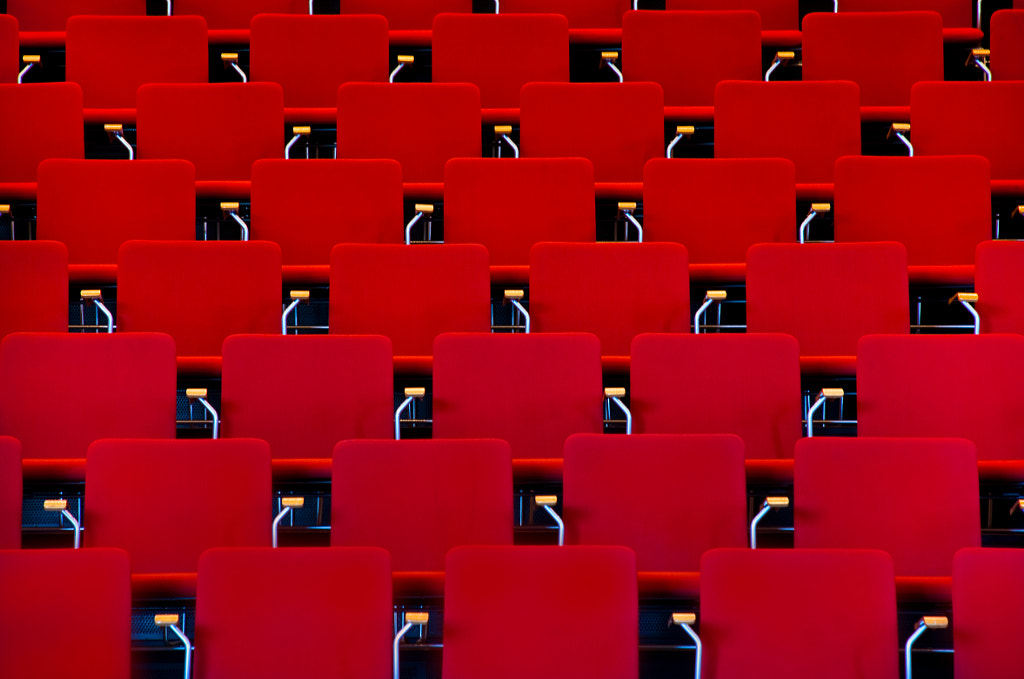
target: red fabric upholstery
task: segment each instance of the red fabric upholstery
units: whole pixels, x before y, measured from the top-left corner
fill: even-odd
[[[309,15],[309,0],[174,0],[173,13],[177,15],[199,15],[205,18],[211,30],[249,30],[252,19],[259,14],[296,14]]]
[[[1016,335],[923,335],[919,336],[871,336],[863,338],[858,347],[858,435],[864,436],[931,437],[963,437],[976,443],[978,460],[1021,460],[1024,456],[1024,423],[1016,414],[1016,386],[1024,375],[1024,337]]]
[[[67,249],[62,243],[42,240],[38,241],[7,241],[0,243],[0,308],[4,309],[0,317],[0,339],[13,332],[68,332],[68,296]]]
[[[16,17],[4,14],[0,16],[0,83],[16,83],[19,70],[19,25]]]
[[[275,463],[275,476],[314,473],[320,478],[326,478],[333,447],[339,441],[352,438],[393,438],[393,385],[391,345],[384,337],[234,335],[225,340],[222,379],[221,414],[223,419],[222,436],[261,439],[269,442]]]
[[[1020,577],[1024,564],[1024,552],[1017,549],[974,548],[960,551],[953,559],[954,667],[956,676],[989,679],[1013,675],[1024,661],[1024,647],[1019,642],[1020,637],[1019,618],[1015,614],[1024,604],[1024,586]]]
[[[527,82],[569,82],[569,44],[567,19],[559,15],[519,15],[502,13],[497,15],[477,14],[441,14],[434,20],[432,59],[433,82],[472,82],[480,88],[481,104],[484,108],[519,108],[520,90]]]
[[[200,557],[195,642],[204,651],[196,655],[197,677],[271,677],[285,675],[355,677],[386,679],[391,676],[392,602],[389,558],[385,550],[310,548],[298,549],[214,548]]]
[[[720,679],[736,679],[763,674],[767,667],[777,676],[805,679],[827,676],[837,679],[857,679],[868,676],[883,679],[897,679],[897,623],[892,559],[885,553],[871,550],[768,550],[732,549],[709,551],[703,558],[701,572],[700,634],[704,644],[703,675]]]
[[[571,28],[578,29],[610,28],[615,29],[621,28],[624,14],[633,8],[629,0],[501,0],[501,13],[555,13],[565,15]]]
[[[280,83],[284,91],[284,105],[289,108],[330,108],[330,120],[334,120],[338,86],[346,82],[388,82],[388,21],[381,16],[339,16],[259,15],[252,20],[250,42],[250,78],[252,82],[265,81]],[[302,118],[304,111],[287,111],[286,118],[295,122],[312,122]]]
[[[480,123],[480,93],[475,85],[460,83],[347,83],[338,88],[338,158],[392,158],[402,163],[404,182],[443,182],[444,162],[453,157],[479,157],[481,152]]]
[[[589,160],[578,158],[559,158],[543,159],[522,158],[516,159],[452,159],[445,167],[444,234],[446,243],[480,243],[488,249],[492,282],[525,284],[528,279],[529,251],[533,244],[543,241],[574,242],[594,242],[596,235],[593,166]]]
[[[584,334],[444,334],[436,339],[434,349],[433,437],[438,438],[499,438],[511,443],[514,459],[561,459],[565,439],[573,433],[601,433],[603,429],[600,348],[598,337]]]
[[[717,85],[715,101],[715,157],[782,157],[791,159],[796,165],[796,182],[801,183],[832,183],[835,160],[846,155],[861,155],[859,100],[859,87],[854,83],[842,81],[800,82],[750,82],[728,81]]]
[[[977,249],[976,260],[975,290],[979,296],[976,308],[981,318],[981,330],[985,333],[1015,333],[1024,334],[1024,306],[1018,292],[1024,284],[1024,243],[1009,241],[989,241],[980,244]]]
[[[633,412],[635,433],[736,434],[744,440],[746,459],[792,459],[793,446],[801,434],[799,350],[796,340],[791,336],[766,334],[664,335],[639,335],[633,342],[630,381],[630,404]]]
[[[21,30],[31,32],[53,31],[64,32],[68,18],[76,15],[144,15],[146,11],[145,3],[138,0],[49,0],[42,2],[35,0],[7,0],[7,13],[17,18]]]
[[[130,675],[131,610],[128,556],[120,550],[60,550],[0,551],[0,598],[4,603],[0,611],[0,668],[5,676],[56,679],[71,676],[87,679],[128,679]]]
[[[800,27],[799,9],[797,0],[665,0],[666,10],[752,10],[758,12],[760,16],[762,29],[766,31],[799,31]]]
[[[473,244],[429,246],[342,244],[332,249],[329,331],[336,334],[379,334],[391,338],[396,358],[396,372],[422,372],[423,360],[432,354],[435,337],[444,332],[490,332],[490,294],[487,253],[483,246]],[[416,357],[409,366],[401,357]]]
[[[448,12],[453,13],[467,14],[472,12],[472,0],[341,0],[341,13],[346,14],[376,14],[386,16],[391,31],[422,31],[430,29],[433,21],[437,15]]]
[[[1019,123],[1019,112],[1024,109],[1024,81],[1005,82],[929,82],[916,84],[912,91],[912,139],[917,155],[957,155],[974,154],[984,156],[990,161],[992,180],[1024,180],[1024,156],[1016,151],[1024,144],[1024,128]]]
[[[988,161],[978,156],[938,157],[864,157],[843,157],[836,163],[835,202],[835,238],[837,242],[896,240],[906,245],[910,280],[916,283],[970,285],[974,278],[974,251],[978,244],[992,237],[990,170]]]
[[[957,0],[841,0],[839,7],[840,12],[922,11],[936,11],[942,15],[944,39],[948,42],[959,43],[979,43],[983,37],[982,31],[974,27],[974,9],[976,3]]]
[[[1019,10],[1001,10],[992,14],[990,25],[991,68],[994,80],[1024,80],[1024,11]]]
[[[746,299],[747,333],[785,333],[795,336],[799,342],[804,372],[852,375],[855,371],[857,342],[864,334],[909,333],[909,300],[906,250],[900,243],[889,243],[765,244],[753,245],[748,253]]]
[[[284,283],[296,282],[324,284],[328,281],[331,248],[336,244],[360,242],[397,244],[403,242],[404,227],[401,165],[391,160],[286,160],[282,158],[258,160],[252,167],[251,238],[276,242],[282,249]]]
[[[904,581],[920,591],[922,581],[938,580],[931,589],[936,600],[949,603],[954,552],[963,547],[980,547],[981,541],[978,495],[978,472],[974,444],[963,439],[908,439],[819,437],[797,441],[794,459],[794,511],[795,547],[801,548],[881,549],[893,556],[898,592],[902,592]]]
[[[229,83],[225,84],[146,84],[138,89],[138,157],[142,159],[159,158],[182,158],[195,163],[197,180],[249,180],[252,162],[261,158],[281,157],[283,153],[283,96],[281,86],[275,83]]]
[[[75,16],[68,20],[66,41],[67,57],[66,79],[82,86],[84,107],[97,110],[86,111],[87,122],[110,123],[135,121],[136,93],[139,86],[148,83],[204,83],[208,82],[207,25],[203,18],[192,16],[164,17],[123,17]]]
[[[687,572],[692,576],[681,581],[696,584],[702,552],[717,547],[747,547],[746,496],[743,441],[734,435],[646,435],[616,436],[578,434],[570,437],[565,445],[563,515],[566,525],[566,544],[623,545],[636,551],[642,595],[697,597],[696,589],[666,591],[649,585],[665,581],[664,574]]]
[[[70,278],[73,282],[112,283],[116,281],[118,248],[127,240],[146,239],[190,241],[196,239],[195,170],[191,163],[179,160],[142,160],[131,162],[120,160],[74,160],[50,159],[39,164],[37,237],[62,242],[67,246]]]
[[[640,11],[627,13],[623,19],[622,66],[625,81],[649,81],[658,83],[663,87],[666,107],[711,107],[714,102],[714,88],[722,80],[762,80],[761,64],[760,17],[754,11],[664,12]],[[692,124],[697,120],[685,110],[671,116]],[[679,49],[680,43],[688,46],[684,52]]]
[[[599,336],[603,358],[619,368],[627,367],[631,341],[636,335],[645,332],[688,332],[690,328],[688,265],[686,248],[676,243],[539,243],[530,250],[530,308],[533,332],[588,332]]]
[[[21,548],[22,505],[22,448],[19,440],[6,436],[0,436],[0,550]]]
[[[32,84],[0,84],[0,97],[6,104],[0,108],[0,145],[4,159],[0,166],[0,195],[8,194],[4,183],[36,182],[38,163],[48,158],[84,158],[82,91],[78,84],[63,82]]]
[[[644,172],[644,234],[646,242],[669,241],[685,244],[689,256],[691,278],[703,281],[743,282],[744,278],[746,254],[750,245],[767,242],[794,242],[796,238],[796,218],[795,167],[791,161],[780,159],[653,159],[646,164]],[[733,209],[736,200],[742,200],[751,209]]]
[[[512,545],[513,511],[511,448],[507,442],[495,440],[434,440],[399,441],[343,441],[334,449],[331,516],[331,546],[374,546],[386,548],[390,552],[394,571],[436,572],[445,570],[445,556],[450,549],[460,545]],[[443,591],[423,592],[422,584],[409,593],[442,595]]]
[[[118,547],[130,553],[132,575],[149,576],[143,582],[154,591],[175,596],[195,596],[195,575],[200,554],[211,547],[270,547],[271,535],[271,480],[270,449],[266,442],[253,439],[191,440],[140,440],[106,439],[92,443],[86,458],[86,496],[83,524],[89,527],[83,534],[86,547]]]
[[[151,334],[120,335],[19,333],[7,336],[0,345],[0,382],[6,386],[0,393],[0,435],[9,435],[19,439],[23,446],[26,476],[53,478],[68,476],[81,481],[86,450],[94,440],[109,437],[132,438],[175,438],[176,381],[173,340],[165,335]]]
[[[461,547],[451,551],[447,561],[443,664],[445,679],[468,679],[482,677],[509,679],[529,674],[544,679],[578,676],[596,679],[635,679],[638,675],[638,607],[636,583],[636,560],[631,550],[619,547]]]
[[[905,107],[900,118],[883,122],[909,122],[911,86],[917,81],[944,80],[944,66],[942,32],[942,18],[937,12],[900,12],[832,13],[819,12],[808,15],[803,21],[803,81],[840,80],[854,81],[860,86],[862,114],[867,119],[877,119],[867,107]]]
[[[522,88],[521,135],[523,157],[555,157],[580,156],[588,158],[594,163],[595,179],[599,182],[639,182],[642,178],[644,164],[648,159],[664,155],[663,94],[660,86],[654,83],[530,83]]]

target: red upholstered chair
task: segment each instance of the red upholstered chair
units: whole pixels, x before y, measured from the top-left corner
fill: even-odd
[[[898,243],[878,242],[874,243],[762,244],[751,246],[747,260],[746,293],[747,333],[785,333],[795,336],[800,344],[802,374],[851,376],[855,373],[857,341],[866,334],[909,333],[909,296],[905,247]]]
[[[49,241],[5,241],[0,244],[0,307],[3,311],[0,315],[0,339],[13,332],[68,332],[68,256],[66,247],[61,243]]]
[[[402,180],[401,166],[394,160],[286,160],[282,158],[258,160],[252,166],[251,238],[276,242],[282,249],[283,277],[285,284],[327,284],[329,277],[330,251],[337,243],[402,243],[404,231]],[[446,205],[446,236],[448,222]]]
[[[119,247],[127,240],[144,239],[192,241],[196,234],[195,169],[189,162],[180,160],[142,160],[131,162],[120,160],[74,160],[52,159],[40,163],[37,206],[37,237],[61,242],[67,245],[70,280],[75,283],[115,283],[117,275],[117,255]]]
[[[941,81],[944,77],[944,64],[942,34],[942,18],[936,11],[916,12],[813,13],[805,17],[803,24],[803,81],[850,80],[860,85],[862,122],[910,122],[910,96],[912,84],[921,81]]]
[[[138,155],[139,159],[180,158],[191,161],[196,167],[197,191],[200,195],[227,197],[248,196],[251,166],[257,159],[282,157],[284,145],[283,93],[279,84],[272,83],[222,84],[151,84],[140,86],[137,97],[138,115]]]
[[[0,83],[16,83],[20,68],[19,61],[19,25],[16,17],[6,14],[0,16]]]
[[[6,436],[0,436],[0,550],[21,548],[22,483],[22,448],[19,440]]]
[[[864,157],[843,157],[835,164],[835,242],[854,242],[894,240],[906,245],[910,281],[914,284],[970,285],[974,278],[974,252],[979,243],[992,238],[990,171],[988,161],[978,156],[934,157]]]
[[[310,14],[309,0],[174,0],[173,11],[174,15],[202,15],[209,26],[210,42],[216,44],[245,44],[249,42],[251,21],[259,14]]]
[[[1016,414],[1016,384],[1024,375],[1024,337],[1016,335],[925,335],[891,336],[880,335],[864,337],[858,346],[857,380],[858,398],[858,435],[881,437],[956,437],[969,439],[976,445],[981,481],[1023,478],[1024,423]]]
[[[991,68],[994,80],[1024,80],[1024,14],[1024,4],[1016,10],[1001,10],[992,14],[990,25]]]
[[[391,553],[396,597],[444,595],[445,554],[459,545],[512,545],[513,503],[511,448],[507,442],[495,440],[433,440],[385,441],[353,440],[340,442],[334,449],[331,515],[331,545],[335,547],[375,546],[385,548]]]
[[[35,333],[10,334],[0,345],[0,382],[6,386],[0,393],[0,435],[12,436],[22,441],[24,460],[25,478],[64,479],[83,479],[86,450],[94,440],[108,437],[173,439],[175,435],[176,389],[173,340],[168,336],[148,333],[128,335],[64,334]]]
[[[715,158],[750,157],[781,157],[790,159],[796,164],[797,198],[831,198],[835,161],[842,156],[861,154],[859,99],[859,88],[855,83],[843,81],[797,82],[751,82],[727,81],[717,85],[715,101]]]
[[[431,185],[414,187],[414,194],[440,198],[442,191],[444,165],[452,157],[479,157],[481,153],[480,123],[480,93],[475,85],[463,83],[347,83],[338,89],[338,127],[337,158],[391,158],[401,162],[404,182]]]
[[[954,669],[956,676],[989,679],[1007,676],[1017,670],[1024,659],[1024,648],[1018,642],[1020,637],[1019,618],[1013,614],[1024,605],[1024,589],[1020,576],[1024,563],[1024,551],[1016,549],[975,548],[961,550],[953,558]]]
[[[990,241],[979,244],[976,256],[975,289],[979,297],[975,306],[981,318],[981,331],[985,333],[1015,333],[1024,334],[1024,306],[1018,293],[1024,283],[1024,243],[1012,241]]]
[[[104,439],[91,444],[86,459],[86,496],[83,522],[85,547],[116,547],[126,550],[131,557],[132,587],[135,598],[194,597],[199,554],[212,547],[269,547],[271,542],[271,472],[269,444],[255,439],[190,440],[142,440]]]
[[[991,162],[992,195],[1018,197],[1024,192],[1024,157],[1015,151],[1024,143],[1024,129],[1019,123],[1019,113],[1024,107],[1024,81],[1004,81],[1000,82],[929,82],[915,84],[912,90],[912,140],[918,156],[975,154],[986,157]]]
[[[788,335],[757,334],[657,335],[639,335],[632,343],[630,380],[630,403],[635,433],[712,434],[735,434],[744,440],[748,474],[770,478],[791,479],[793,446],[801,434],[801,404],[799,350],[796,339]]]
[[[761,40],[765,47],[788,47],[799,46],[801,42],[799,5],[797,0],[665,0],[666,10],[752,10],[759,13],[761,20]]]
[[[461,547],[451,551],[447,560],[443,664],[443,679],[468,679],[487,676],[496,679],[510,679],[528,673],[544,678],[583,676],[598,679],[636,679],[639,671],[636,560],[631,550],[620,547]],[[509,629],[515,629],[515,643],[509,643]]]
[[[569,31],[566,17],[554,14],[443,14],[434,19],[432,57],[432,82],[470,82],[480,87],[483,123],[519,123],[520,91],[523,85],[530,82],[569,82]]]
[[[393,438],[394,405],[391,344],[385,337],[235,335],[225,339],[221,396],[222,436],[229,438],[258,438],[270,443],[276,478],[328,478],[333,445],[345,439]]]
[[[196,654],[196,677],[257,677],[296,673],[309,676],[344,676],[386,679],[391,676],[391,652],[393,616],[389,558],[385,550],[310,548],[296,549],[214,548],[200,556],[196,609],[195,644],[202,652]]]
[[[566,16],[570,29],[569,37],[573,43],[592,44],[620,44],[623,15],[633,8],[631,0],[502,0],[500,7],[501,13],[556,13]]]
[[[444,210],[444,235],[446,243],[480,243],[488,249],[492,283],[525,285],[528,281],[530,248],[537,242],[594,242],[596,237],[593,163],[583,158],[521,158],[516,160],[506,159],[452,159],[445,167]]]
[[[625,183],[639,183],[642,179],[644,162],[652,158],[664,156],[664,99],[661,87],[654,83],[531,83],[523,87],[521,98],[521,131],[522,153],[523,157],[557,157],[576,156],[589,158],[593,162],[596,182],[613,184],[610,192],[615,195],[630,193],[639,194],[638,187],[621,186]]]
[[[615,436],[582,434],[569,437],[565,445],[563,511],[566,545],[624,545],[636,551],[641,597],[698,598],[700,556],[710,548],[747,546],[746,495],[743,441],[734,435],[647,435]]]
[[[795,167],[790,160],[766,159],[655,159],[648,161],[644,171],[644,237],[647,242],[669,241],[685,244],[690,259],[690,278],[698,281],[735,283],[744,281],[747,250],[752,244],[770,242],[795,243],[797,235]],[[736,200],[742,201],[750,209],[733,209]]]
[[[639,11],[627,13],[623,19],[622,50],[622,71],[626,82],[658,82],[664,90],[666,119],[688,124],[713,122],[714,87],[722,80],[762,80],[760,17],[754,11],[709,11],[665,12]],[[697,55],[715,54],[714,58],[702,58]],[[685,51],[679,49],[680,43],[687,46]]]
[[[0,610],[0,669],[5,677],[28,676],[49,679],[72,676],[88,679],[128,679],[130,675],[131,609],[128,555],[119,550],[18,550],[0,551],[0,599],[5,603]]]
[[[871,550],[759,550],[722,549],[706,553],[701,564],[700,633],[704,645],[702,676],[712,679],[737,679],[762,673],[768,667],[779,676],[803,679],[824,676],[847,679],[870,676],[882,679],[895,679],[899,676],[896,649],[899,645],[892,559],[883,552]]]
[[[7,13],[17,18],[21,32],[21,42],[23,46],[36,47],[60,47],[64,46],[66,24],[69,18],[75,15],[99,15],[144,16],[146,12],[146,3],[142,0],[49,0],[43,3],[36,0],[7,0]]]
[[[388,82],[388,21],[380,16],[314,16],[265,14],[254,17],[251,24],[249,80],[276,82],[284,89],[285,121],[291,123],[335,125],[337,119],[336,104],[338,86],[347,82]]]
[[[147,83],[206,83],[208,79],[208,47],[206,22],[200,17],[138,17],[75,16],[68,20],[66,43],[66,78],[82,87],[86,123],[134,123],[136,119],[136,95],[138,87]]]
[[[796,548],[881,549],[893,557],[898,599],[948,604],[951,600],[951,580],[954,552],[965,547],[980,547],[981,541],[977,463],[974,444],[963,439],[915,439],[814,437],[798,441],[794,457],[794,533]]]
[[[418,245],[377,245],[343,244],[332,249],[329,327],[332,334],[368,334],[385,335],[391,339],[395,356],[396,373],[430,374],[434,338],[445,332],[490,333],[491,317],[489,274],[486,248],[473,244],[432,246]]]
[[[454,333],[438,336],[434,346],[433,437],[438,438],[500,438],[512,445],[514,471],[519,479],[560,479],[563,448],[567,437],[576,433],[601,433],[603,429],[600,342],[596,336],[584,334],[469,334]]]
[[[37,166],[46,158],[84,158],[82,90],[76,83],[65,83],[0,84],[0,97],[6,104],[0,108],[0,155],[4,161],[0,165],[0,195],[6,200],[34,200],[36,196]]]
[[[221,345],[228,335],[248,333],[280,334],[281,325],[281,253],[277,244],[260,241],[242,242],[201,242],[129,241],[120,248],[118,260],[118,292],[117,323],[120,332],[165,332],[173,337],[176,345],[179,369],[184,374],[217,375],[220,370]]]
[[[944,41],[948,43],[965,44],[978,44],[984,36],[980,28],[975,28],[975,18],[973,14],[975,3],[956,0],[840,0],[838,12],[924,11],[936,11],[942,15]]]
[[[530,308],[532,332],[590,332],[600,337],[603,368],[616,372],[628,373],[630,344],[639,333],[687,333],[690,329],[688,262],[685,247],[676,243],[539,243],[530,250]]]
[[[376,14],[386,16],[390,29],[390,42],[396,45],[430,47],[432,22],[439,14],[446,13],[468,14],[473,12],[472,0],[340,0],[340,9],[343,14]]]

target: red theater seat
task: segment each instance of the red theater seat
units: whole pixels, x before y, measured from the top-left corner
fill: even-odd
[[[440,14],[445,13],[469,14],[473,12],[472,0],[341,0],[340,6],[342,14],[374,14],[383,15],[387,18],[390,29],[390,43],[396,45],[426,47],[431,46],[431,28],[433,20]]]
[[[0,310],[0,339],[13,332],[50,332],[63,333],[68,331],[68,255],[66,247],[61,243],[49,241],[0,241]]]
[[[566,545],[623,545],[636,551],[641,597],[698,598],[700,555],[715,547],[747,547],[746,496],[743,441],[736,436],[666,435],[651,434],[626,436],[571,435],[565,445],[563,513],[566,526]]]
[[[208,82],[207,25],[201,17],[139,17],[73,16],[67,22],[67,37],[66,80],[80,84],[82,89],[86,123],[94,124],[117,123],[134,123],[136,119],[136,94],[139,86],[149,83],[204,83]]]
[[[746,312],[748,333],[786,333],[796,337],[800,345],[802,374],[807,375],[832,375],[851,376],[855,373],[857,341],[866,334],[909,333],[909,296],[905,247],[898,243],[880,243],[764,244],[751,246],[747,259]]]
[[[0,83],[16,83],[18,74],[21,67],[19,63],[19,27],[18,20],[12,15],[0,15]]]
[[[621,31],[623,15],[633,8],[630,0],[502,0],[500,7],[501,13],[556,13],[566,16],[570,27],[569,38],[574,43],[587,44],[616,45],[621,43]]]
[[[978,156],[893,158],[864,156],[842,158],[835,164],[835,242],[898,241],[906,245],[910,280],[914,284],[971,285],[974,279],[974,252],[979,243],[992,238],[990,169],[988,161]]]
[[[311,16],[266,14],[256,16],[251,22],[250,81],[263,81],[280,83],[284,92],[285,118],[287,123],[317,124],[333,126],[337,120],[337,88],[345,82],[388,82],[388,21],[380,16]]]
[[[910,439],[817,437],[798,441],[794,457],[794,532],[796,548],[881,549],[893,557],[898,599],[949,605],[954,552],[965,547],[980,547],[981,541],[977,463],[974,444],[962,439]]]
[[[799,82],[751,82],[727,81],[717,85],[715,101],[715,158],[783,157],[792,160],[796,166],[797,195],[798,199],[813,198],[831,198],[835,161],[842,156],[861,154],[859,88],[855,83],[843,81]]]
[[[112,284],[117,280],[117,250],[126,240],[143,239],[193,241],[196,234],[195,170],[191,163],[179,160],[72,160],[52,159],[41,162],[39,170],[36,237],[63,242],[67,246],[70,280],[75,283]]]
[[[195,634],[196,647],[203,650],[195,656],[197,677],[255,677],[289,675],[381,679],[391,678],[391,644],[393,636],[393,614],[389,559],[385,550],[309,548],[300,549],[218,548],[205,552],[200,559]]]
[[[445,167],[444,210],[444,235],[446,243],[480,243],[488,249],[492,283],[525,285],[528,281],[530,248],[537,242],[594,242],[596,237],[593,165],[589,160],[579,158],[453,159]]]
[[[222,378],[221,413],[223,421],[222,436],[229,438],[257,438],[269,442],[273,458],[275,478],[328,478],[331,454],[336,443],[345,439],[393,438],[394,401],[391,345],[385,337],[234,335],[225,339]]]
[[[961,550],[953,559],[954,669],[956,676],[983,679],[994,679],[1014,674],[1024,661],[1024,647],[1019,643],[1020,633],[1019,619],[1015,614],[1024,604],[1024,586],[1020,577],[1024,564],[1024,551],[1017,549],[976,548]]]
[[[600,337],[603,368],[616,372],[628,373],[630,344],[636,335],[642,333],[687,333],[690,329],[688,264],[686,249],[677,243],[539,243],[530,250],[530,310],[533,332],[588,332]]]
[[[910,97],[912,84],[921,81],[941,81],[944,77],[944,64],[942,34],[942,17],[936,12],[895,12],[833,13],[820,12],[808,15],[803,22],[802,80],[806,81],[849,80],[860,85],[862,122],[910,122]]]
[[[729,550],[714,550],[704,555],[701,569],[700,632],[704,645],[702,676],[717,679],[741,679],[761,674],[769,667],[776,676],[805,679],[827,676],[837,679],[858,679],[869,676],[879,679],[895,679],[899,676],[896,649],[899,645],[892,559],[885,553],[872,550]]]
[[[0,551],[0,627],[0,671],[4,676],[55,679],[71,676],[87,679],[129,679],[130,673],[131,608],[128,555],[119,550],[51,550]]]
[[[433,437],[438,438],[499,438],[511,443],[516,479],[560,479],[563,448],[567,437],[576,433],[601,433],[603,429],[600,345],[597,336],[582,334],[469,334],[454,333],[438,336],[434,348]]]
[[[250,23],[256,15],[265,13],[282,14],[309,14],[309,0],[174,0],[173,11],[174,15],[199,15],[204,17],[209,27],[209,43],[214,44],[248,44],[250,37]]]
[[[495,440],[431,440],[399,441],[343,441],[334,449],[331,515],[331,545],[335,547],[376,546],[386,548],[391,554],[396,597],[444,595],[445,554],[459,545],[512,545],[513,505],[511,450],[507,442]]]
[[[146,3],[139,0],[48,0],[44,3],[37,0],[7,0],[7,13],[17,18],[21,32],[21,40],[22,46],[34,48],[39,47],[48,47],[59,48],[64,46],[66,23],[73,15],[103,15],[142,16],[146,14]]]
[[[173,340],[165,335],[151,334],[113,335],[20,333],[7,336],[0,345],[0,382],[6,386],[0,392],[0,435],[13,436],[21,441],[25,460],[24,472],[27,479],[78,480],[83,479],[86,450],[94,440],[111,437],[173,439],[175,435],[176,389]]]
[[[83,522],[86,547],[118,547],[130,554],[133,596],[138,599],[195,596],[199,554],[212,547],[269,547],[271,539],[271,473],[269,445],[254,439],[215,440],[132,440],[104,439],[89,446],[86,463],[86,496]]]
[[[752,10],[759,13],[761,20],[761,40],[765,47],[790,47],[799,46],[801,42],[799,5],[798,0],[666,0],[665,5],[667,10]]]
[[[1024,80],[1024,10],[1024,5],[1016,10],[1001,10],[994,13],[991,18],[990,29],[991,67],[994,80]]]
[[[1011,241],[989,241],[980,244],[977,249],[976,258],[975,290],[979,296],[976,308],[981,318],[981,331],[985,333],[1013,333],[1024,334],[1024,302],[1019,293],[1024,283],[1024,243]]]
[[[22,481],[22,448],[19,440],[5,436],[0,436],[0,550],[17,549],[21,547],[22,511],[23,486]]]
[[[282,158],[257,160],[252,169],[251,238],[277,242],[282,248],[283,278],[286,285],[294,283],[322,285],[328,283],[331,247],[340,243],[402,243],[404,231],[402,180],[401,166],[394,160],[286,160]]]
[[[281,327],[281,253],[276,244],[261,241],[241,242],[201,242],[129,241],[120,248],[118,260],[118,292],[117,323],[119,332],[165,332],[174,338],[177,350],[179,371],[190,375],[217,375],[220,370],[222,343],[228,335],[250,333],[279,334]]]
[[[644,182],[643,222],[645,242],[667,241],[685,244],[689,257],[691,279],[706,282],[744,282],[747,250],[753,244],[771,242],[794,243],[797,236],[795,168],[791,161],[780,159],[653,159],[645,165]],[[737,210],[736,201],[742,202],[743,207]]]
[[[957,44],[977,44],[982,40],[983,34],[980,28],[975,28],[973,14],[975,3],[956,0],[841,0],[839,4],[839,12],[923,11],[935,11],[941,14],[943,22],[943,36],[945,42]]]
[[[528,674],[543,678],[579,676],[594,679],[637,679],[639,670],[636,559],[631,550],[619,547],[520,547],[460,547],[452,551],[447,558],[443,663],[443,679],[510,679]],[[510,644],[510,630],[514,630],[515,642]]]
[[[489,333],[491,328],[489,275],[486,249],[479,245],[371,245],[350,244],[336,246],[332,251],[330,310],[329,325],[332,334],[370,334],[385,335],[391,339],[395,356],[395,372],[402,374],[430,374],[434,339],[444,332]]]

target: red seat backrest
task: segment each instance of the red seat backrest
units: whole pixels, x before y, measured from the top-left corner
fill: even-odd
[[[7,0],[7,13],[17,17],[21,31],[64,31],[69,18],[75,15],[145,15],[146,11],[145,3],[134,0],[49,0],[42,2],[35,0]]]
[[[4,162],[0,164],[0,182],[36,182],[38,163],[49,158],[84,158],[84,149],[82,89],[75,83],[56,82],[32,84],[0,84],[0,98],[7,104],[0,108],[0,147],[3,151]]]
[[[564,15],[568,19],[570,27],[590,29],[597,28],[617,28],[621,27],[624,14],[633,8],[630,0],[502,0],[500,8],[502,13],[555,13]]]
[[[957,0],[842,0],[839,5],[839,11],[855,13],[872,12],[913,11],[934,11],[941,14],[944,28],[961,27],[972,27],[974,23],[973,11],[974,3]]]
[[[981,331],[987,333],[1024,333],[1024,305],[1018,292],[1024,284],[1024,243],[1009,241],[987,241],[978,246],[976,256],[975,289],[979,297],[976,307],[981,318]]]
[[[174,0],[173,11],[175,15],[200,15],[205,18],[211,29],[249,29],[251,20],[258,14],[266,13],[287,14],[300,14],[305,15],[309,13],[309,0]]]
[[[19,70],[19,24],[17,18],[8,14],[0,15],[0,83],[16,83]]]
[[[994,80],[1024,80],[1024,13],[1022,4],[1017,10],[1001,10],[992,14],[990,25],[991,68]]]
[[[1020,577],[1024,564],[1024,552],[1018,549],[1000,549],[988,547],[961,550],[954,558],[953,572],[954,658],[954,670],[957,676],[970,677],[999,677],[1014,673],[1024,661],[1024,648],[1019,644],[1020,632],[1019,618],[1012,615],[1012,611],[1019,611],[1024,604],[1024,587]]]
[[[17,549],[21,547],[22,513],[22,498],[23,494],[22,475],[22,448],[19,440],[6,436],[0,436],[0,550]]]
[[[341,0],[340,4],[341,12],[345,14],[373,14],[384,15],[387,19],[391,30],[426,30],[431,28],[434,18],[441,13],[453,13],[468,14],[473,12],[472,0]]]
[[[798,0],[665,0],[666,10],[752,10],[758,12],[761,18],[761,30],[800,30],[800,17]]]
[[[0,339],[13,332],[48,332],[65,333],[68,329],[68,250],[62,243],[45,240],[33,241],[7,241],[0,243],[0,308],[4,309],[0,317]]]

